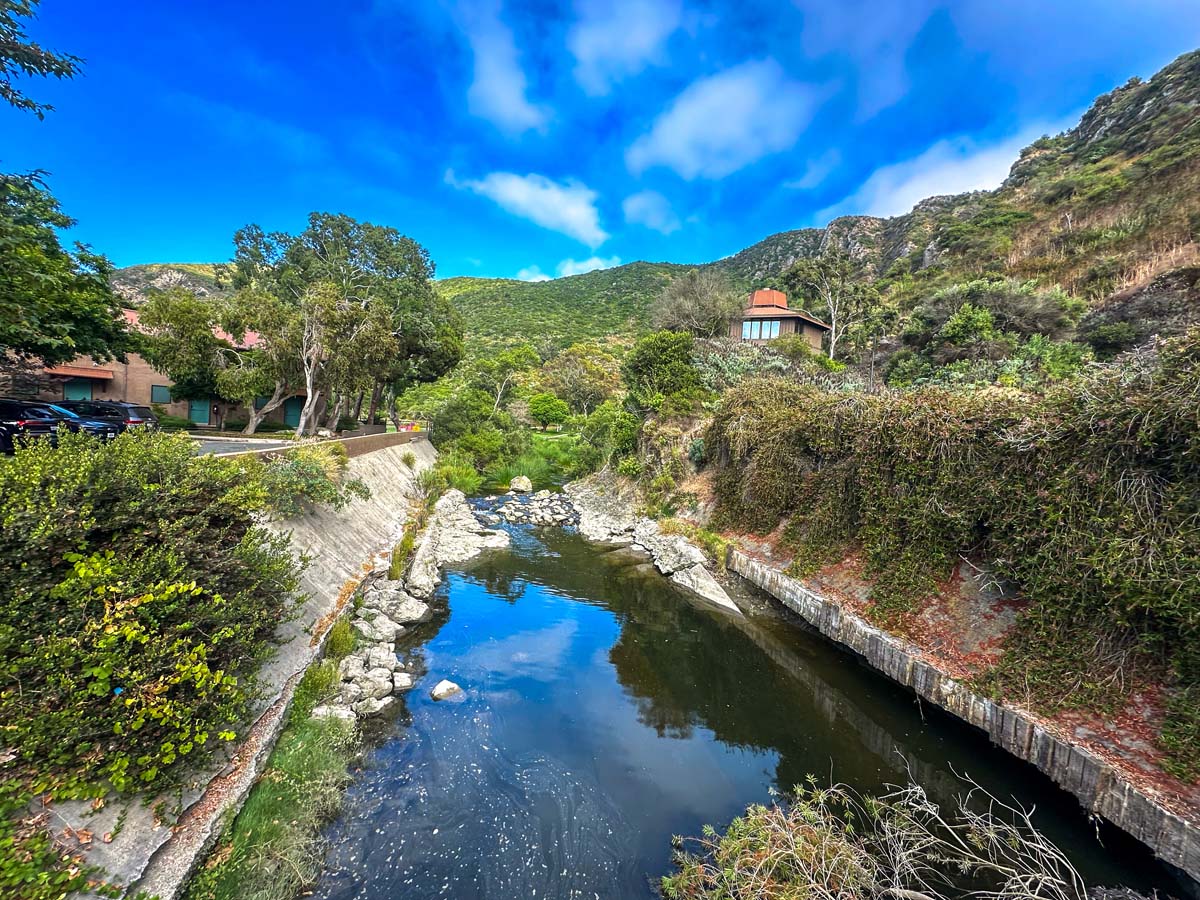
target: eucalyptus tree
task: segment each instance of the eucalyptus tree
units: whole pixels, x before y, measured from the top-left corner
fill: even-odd
[[[879,303],[879,292],[874,286],[860,279],[855,264],[849,255],[843,251],[829,251],[817,257],[800,259],[783,275],[782,280],[790,294],[815,298],[819,303],[817,311],[825,314],[830,326],[827,351],[830,359],[835,358],[839,342],[870,319],[872,311]]]
[[[311,434],[323,420],[333,427],[345,412],[358,409],[368,395],[372,417],[384,393],[436,378],[454,366],[462,355],[461,319],[432,289],[433,266],[426,248],[392,228],[360,222],[346,215],[311,213],[307,228],[299,234],[268,233],[253,224],[236,232],[231,277],[235,288],[265,290],[290,307],[296,352],[306,393],[298,431]]]

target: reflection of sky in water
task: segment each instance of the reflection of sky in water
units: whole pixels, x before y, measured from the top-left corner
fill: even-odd
[[[574,536],[542,531],[552,550],[532,532],[516,530],[513,554],[496,555],[451,576],[442,590],[452,614],[422,650],[427,674],[406,697],[408,716],[371,755],[347,799],[345,816],[330,829],[333,845],[316,896],[333,900],[423,897],[486,898],[656,897],[655,880],[668,869],[671,834],[697,834],[704,823],[723,825],[746,805],[814,771],[869,788],[901,776],[900,749],[931,782],[948,781],[948,764],[968,769],[995,790],[1011,790],[1016,769],[980,742],[963,742],[963,729],[924,724],[904,696],[811,638],[766,616],[736,627],[716,614],[694,608],[661,578],[644,576],[620,556],[606,557]],[[435,703],[427,696],[432,685],[445,676],[462,685],[468,698],[462,703]],[[1065,833],[1078,834],[1082,821],[1067,805],[1049,821]]]

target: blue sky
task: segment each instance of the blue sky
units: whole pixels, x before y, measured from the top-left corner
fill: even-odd
[[[43,44],[86,58],[85,76],[69,83],[28,83],[31,94],[58,107],[46,120],[0,109],[0,165],[6,170],[45,169],[57,196],[80,224],[70,232],[120,264],[227,260],[234,229],[253,221],[270,230],[300,231],[310,210],[337,211],[400,229],[429,247],[441,275],[545,277],[639,259],[702,262],[730,254],[776,231],[824,223],[838,213],[902,213],[923,196],[998,185],[1022,145],[1071,125],[1094,97],[1136,75],[1147,77],[1179,54],[1200,46],[1200,5],[1194,0],[797,0],[793,2],[580,0],[574,3],[504,0],[348,0],[342,3],[46,0],[30,33]]]

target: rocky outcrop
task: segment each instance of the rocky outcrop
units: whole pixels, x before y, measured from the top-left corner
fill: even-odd
[[[664,533],[654,520],[634,514],[637,506],[635,488],[612,479],[594,477],[570,483],[565,488],[566,494],[578,514],[579,530],[584,537],[597,542],[629,545],[650,555],[656,568],[673,582],[690,593],[730,613],[742,615],[736,604],[708,569],[705,554],[680,535]]]
[[[481,523],[467,503],[464,494],[458,490],[450,490],[437,501],[424,534],[414,553],[406,586],[409,594],[425,600],[431,596],[440,580],[440,568],[445,565],[463,562],[488,549],[503,549],[509,546],[510,540],[507,532],[488,529]]]

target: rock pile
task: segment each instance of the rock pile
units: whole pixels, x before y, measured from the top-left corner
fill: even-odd
[[[580,518],[569,498],[564,494],[543,490],[533,494],[525,495],[511,492],[503,496],[491,515],[486,520],[490,522],[504,520],[512,523],[531,524],[542,526],[556,525],[561,526],[576,526]]]
[[[430,606],[406,593],[400,582],[381,580],[370,585],[353,625],[365,639],[365,643],[343,659],[339,665],[341,682],[337,696],[326,704],[315,708],[311,714],[317,718],[335,718],[352,724],[360,717],[378,715],[394,703],[393,693],[409,690],[414,684],[413,674],[403,671],[395,652],[395,640],[408,627],[428,620],[432,614]]]
[[[352,624],[364,639],[363,644],[339,663],[340,684],[336,697],[312,711],[312,717],[337,719],[353,725],[361,717],[379,715],[394,703],[394,694],[411,689],[414,683],[414,675],[404,670],[395,652],[397,639],[408,629],[431,618],[432,610],[426,601],[439,583],[441,566],[464,561],[485,549],[508,547],[508,533],[483,528],[460,491],[452,490],[439,499],[413,557],[408,576],[404,582],[378,578],[367,588]],[[449,695],[461,692],[455,684],[442,680],[434,691],[450,685],[455,689]]]

